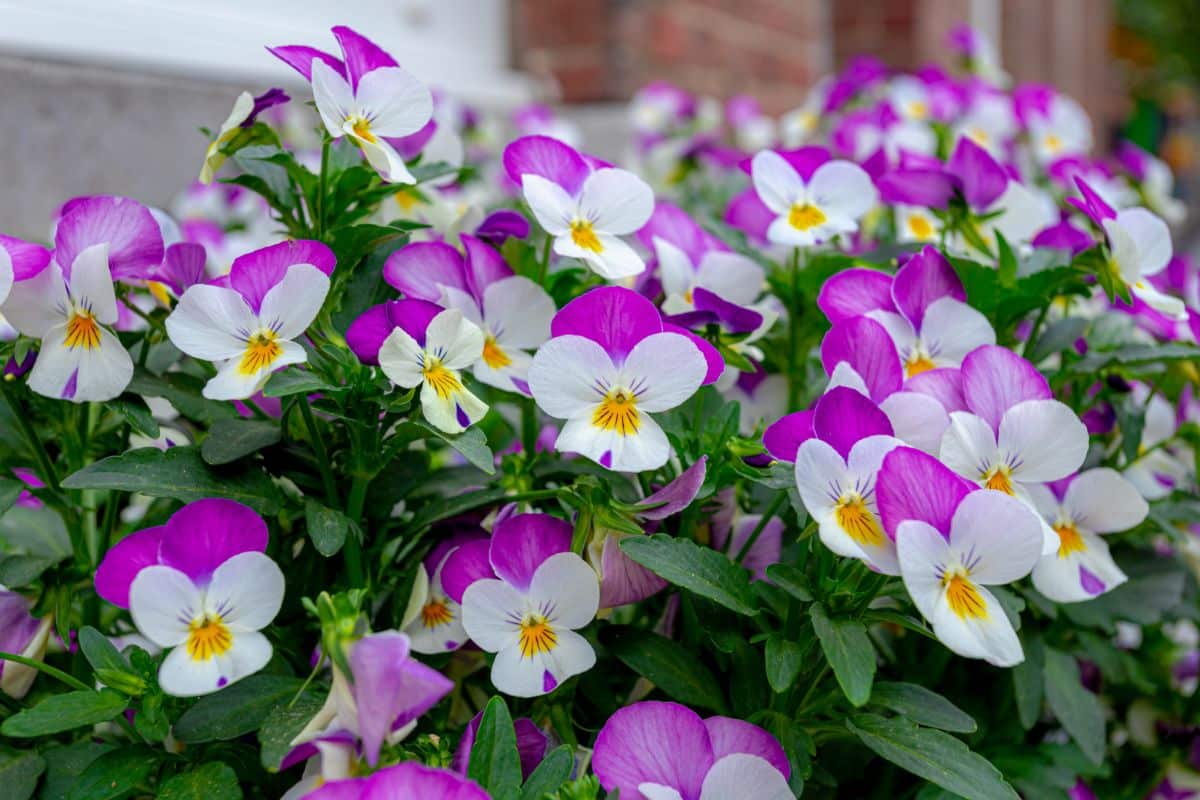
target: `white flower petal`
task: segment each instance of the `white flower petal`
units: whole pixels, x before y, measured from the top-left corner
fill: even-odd
[[[460,433],[486,415],[489,406],[464,387],[457,389],[443,397],[428,383],[423,383],[420,394],[423,414],[428,422],[444,432],[454,434]],[[455,371],[454,376],[461,386],[461,376]]]
[[[1020,642],[1007,616],[993,594],[984,587],[976,587],[983,607],[983,617],[959,617],[945,599],[945,592],[930,619],[937,636],[949,649],[965,657],[980,658],[996,666],[1010,667],[1023,662],[1024,656]]]
[[[665,464],[670,455],[670,445],[660,426],[646,414],[640,415],[638,432],[627,435],[621,435],[615,431],[602,429],[593,424],[590,412],[586,417],[578,417],[568,420],[562,429],[556,442],[556,449],[562,452],[577,452],[614,471],[635,472],[656,469]]]
[[[784,158],[774,151],[764,150],[755,155],[751,163],[751,170],[754,187],[763,203],[776,214],[786,215],[790,210],[792,205],[805,196],[805,184],[796,171]]]
[[[336,139],[344,135],[343,125],[345,121],[354,115],[356,107],[353,92],[348,82],[330,66],[320,59],[313,59],[311,75],[314,100],[321,118],[330,136]]]
[[[219,615],[232,631],[243,632],[261,630],[273,621],[282,605],[285,589],[285,578],[279,567],[271,558],[260,552],[242,552],[228,559],[214,570],[206,595],[206,611]]]
[[[77,255],[71,269],[69,292],[73,301],[89,310],[102,325],[113,325],[117,320],[117,310],[114,286],[110,270],[108,256],[109,248],[107,243],[91,245]]]
[[[1148,515],[1148,505],[1134,486],[1114,470],[1107,468],[1096,468],[1081,473],[1069,486],[1064,496],[1062,506],[1067,515],[1081,527],[1096,533],[1106,533],[1126,530],[1140,524]]]
[[[406,388],[411,388],[423,384],[423,366],[424,350],[417,341],[402,328],[395,327],[380,347],[378,358],[382,371],[396,385]]]
[[[500,651],[494,660],[491,675],[493,684],[502,692],[517,697],[532,697],[547,694],[568,678],[587,671],[595,664],[596,659],[594,651],[586,639],[573,631],[559,628],[555,630],[557,641],[553,649],[548,652],[535,653],[531,658],[522,656],[519,645],[514,643]]]
[[[438,358],[447,369],[460,370],[472,365],[481,357],[484,344],[483,334],[478,327],[466,319],[460,311],[453,309],[448,309],[441,312],[430,321],[426,331],[426,351]]]
[[[539,175],[527,174],[522,176],[522,186],[524,197],[535,217],[544,230],[554,236],[563,236],[569,233],[570,223],[577,213],[576,202],[561,186]]]
[[[980,346],[995,344],[995,333],[986,317],[969,305],[951,297],[944,297],[935,301],[927,308],[921,324],[921,339],[942,366],[959,366],[966,355]]]
[[[1080,542],[1084,549],[1061,555],[1057,552],[1043,555],[1033,570],[1032,578],[1035,588],[1049,599],[1059,603],[1084,602],[1113,589],[1127,581],[1127,577],[1112,559],[1107,545],[1101,537],[1085,532],[1079,532]]]
[[[1166,267],[1172,256],[1172,241],[1170,231],[1166,223],[1158,216],[1143,208],[1130,208],[1118,211],[1114,222],[1128,233],[1135,247],[1139,264],[1139,273],[1141,277],[1156,274]]]
[[[880,404],[880,408],[888,417],[897,438],[910,445],[936,456],[940,450],[943,437],[950,424],[950,418],[940,403],[930,396],[914,392],[900,391],[887,396]]]
[[[703,782],[700,800],[730,800],[734,798],[752,798],[756,800],[794,800],[795,796],[789,787],[788,782],[782,773],[762,757],[746,753],[733,753],[717,760],[710,769]]]
[[[1053,400],[1029,400],[1017,404],[1005,412],[1001,420],[997,440],[997,448],[1009,457],[1016,457],[1021,460],[1013,466],[1013,478],[1024,482],[1048,482],[1065,477],[1078,469],[1086,456],[1089,442],[1088,432],[1073,410],[1061,402]]]
[[[370,122],[370,130],[375,136],[390,137],[404,137],[419,131],[430,121],[433,111],[433,103],[430,91],[427,87],[402,67],[390,66],[373,69],[362,76],[354,93],[355,103]]]
[[[189,287],[165,322],[167,332],[173,344],[186,354],[209,361],[217,361],[241,356],[245,350],[248,336],[258,328],[258,321],[241,295],[230,288],[202,284]]]
[[[525,598],[512,587],[498,579],[482,579],[474,582],[464,592],[461,605],[464,628],[472,641],[482,649],[491,652],[497,652],[510,645],[516,646],[520,630],[519,622],[525,611]]]
[[[416,179],[411,173],[402,157],[386,139],[378,138],[371,140],[364,139],[352,133],[351,137],[360,148],[369,163],[384,180],[390,183],[407,184],[416,184]]]
[[[554,338],[542,345],[535,355],[528,374],[530,389],[540,408],[548,415],[562,419],[570,418],[591,411],[604,395],[597,385],[613,385],[617,371],[607,353],[595,342],[578,335],[568,335]]]
[[[577,554],[570,552],[562,552],[551,556],[538,566],[533,575],[528,594],[530,601],[540,608],[554,609],[548,614],[553,625],[569,629],[583,628],[594,619],[599,605],[599,584],[594,570]]]
[[[53,261],[31,278],[13,284],[7,300],[0,309],[9,323],[24,335],[39,338],[44,337],[51,327],[65,322],[64,311],[68,305],[68,296],[61,268]]]
[[[869,175],[859,165],[843,160],[833,160],[821,165],[814,172],[808,186],[810,202],[829,218],[841,217],[847,220],[858,220],[877,203],[878,193]]]
[[[506,347],[526,349],[539,347],[550,338],[550,323],[557,310],[553,300],[544,289],[524,276],[511,276],[497,281],[486,288],[483,295],[483,310],[487,325],[499,343]]]
[[[950,423],[943,435],[939,451],[939,458],[949,468],[973,481],[979,481],[989,468],[995,465],[997,454],[996,438],[990,426],[984,419],[970,412],[956,411],[949,415]]]
[[[116,336],[105,328],[100,328],[100,346],[93,350],[82,350],[78,363],[78,370],[74,400],[78,402],[111,400],[121,394],[131,381],[133,373],[133,363],[129,354]]]
[[[317,316],[329,290],[330,282],[324,272],[309,264],[296,264],[288,268],[283,279],[269,290],[263,298],[260,308],[259,318],[261,322],[274,330],[279,337],[286,340],[294,339],[303,333]]]
[[[697,346],[684,335],[673,333],[651,334],[637,343],[629,353],[621,370],[622,383],[635,392],[638,411],[643,412],[656,412],[671,409],[683,403],[699,389],[707,373],[707,363]]]
[[[607,280],[617,280],[637,275],[645,271],[645,263],[639,254],[627,243],[614,234],[598,231],[595,236],[600,247],[599,251],[579,247],[568,237],[557,238],[555,242],[555,252],[565,256],[579,258],[585,261],[592,270]]]
[[[737,253],[717,251],[712,251],[705,254],[700,264],[696,278],[696,284],[716,294],[727,301],[741,305],[749,305],[756,301],[764,288],[765,274],[761,266],[749,258]]]
[[[646,224],[654,210],[654,195],[652,190],[641,178],[625,170],[613,168],[602,168],[589,175],[582,186],[579,199],[580,215],[594,223],[596,231],[619,235],[633,233]]]
[[[969,569],[971,582],[984,585],[1002,585],[1021,579],[1030,573],[1042,553],[1043,539],[1041,520],[1033,510],[1020,500],[997,491],[975,491],[963,498],[953,516],[949,542],[952,551],[958,554],[962,564]]]
[[[131,615],[140,633],[161,647],[173,647],[181,644],[188,639],[190,622],[203,613],[203,593],[186,574],[173,568],[161,565],[153,565],[140,570],[131,584],[129,596]]]

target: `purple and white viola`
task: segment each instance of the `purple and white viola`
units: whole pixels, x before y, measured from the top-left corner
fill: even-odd
[[[268,542],[267,524],[252,509],[231,500],[209,499],[189,503],[171,516],[164,526],[145,529],[127,536],[108,551],[95,574],[96,593],[116,606],[129,609],[139,632],[160,648],[172,648],[159,670],[158,681],[166,694],[185,697],[212,693],[262,669],[271,658],[272,645],[260,631],[272,622],[282,605],[285,583],[281,569],[264,552]]]
[[[595,571],[571,550],[572,527],[567,522],[544,514],[519,514],[497,522],[486,551],[475,542],[463,546],[450,555],[442,573],[447,586],[466,586],[461,596],[463,624],[469,637],[482,649],[495,654],[490,679],[498,690],[517,697],[531,697],[550,693],[565,680],[594,666],[596,654],[586,639],[576,632],[591,622],[598,611],[600,590]]]
[[[44,657],[53,627],[53,614],[46,614],[39,618],[32,616],[33,603],[21,594],[11,591],[0,585],[0,651],[16,654],[38,662]],[[37,669],[26,665],[0,659],[0,693],[19,700],[29,692],[38,673]]]
[[[189,287],[165,323],[171,342],[189,356],[219,363],[218,374],[208,381],[203,391],[205,397],[224,400],[245,399],[260,391],[273,372],[284,366],[306,362],[308,353],[295,340],[304,333],[320,311],[330,287],[330,278],[335,266],[335,256],[327,246],[312,240],[285,241],[244,255],[235,260],[226,286],[203,284]]]
[[[390,798],[437,798],[441,800],[489,800],[489,795],[474,781],[449,770],[428,766],[412,761],[406,761],[383,769],[368,776],[325,782],[313,791],[303,796],[305,800],[386,800]]]
[[[688,707],[672,702],[643,701],[617,710],[606,722],[597,737],[593,755],[593,770],[604,790],[632,800],[720,800],[740,796],[762,800],[792,800],[795,796],[789,787],[790,767],[782,746],[770,733],[746,721],[718,716],[703,719]]]
[[[753,183],[759,198],[776,217],[765,234],[771,242],[787,246],[808,247],[858,230],[858,220],[875,205],[879,194],[867,173],[855,163],[841,160],[829,160],[828,153],[818,147],[783,154],[768,150],[757,153],[752,162]]]
[[[461,546],[473,542],[486,541],[488,536],[481,530],[455,533],[438,543],[423,560],[414,592],[418,594],[410,606],[416,609],[412,620],[404,629],[410,638],[414,652],[431,654],[456,650],[466,643],[468,637],[462,623],[461,590],[452,597],[441,577],[451,554]]]
[[[655,305],[634,291],[619,287],[603,287],[591,290],[567,304],[551,321],[552,338],[538,349],[529,372],[530,389],[541,410],[553,417],[567,420],[555,444],[558,451],[579,453],[614,471],[642,471],[660,468],[671,454],[667,436],[649,414],[672,409],[690,398],[711,375],[704,353],[688,335],[667,330]]]
[[[281,89],[273,88],[256,97],[247,92],[243,92],[238,96],[230,113],[219,129],[216,136],[207,148],[199,177],[200,184],[211,184],[217,172],[226,160],[226,155],[221,149],[229,143],[243,130],[253,125],[258,115],[268,108],[288,102],[291,98]]]
[[[503,163],[509,178],[519,186],[537,221],[553,239],[554,252],[562,256],[579,259],[603,278],[611,280],[631,277],[644,271],[645,263],[635,250],[620,237],[634,233],[646,223],[654,209],[653,190],[635,174],[584,157],[564,142],[544,136],[527,136],[513,141],[504,150]]]

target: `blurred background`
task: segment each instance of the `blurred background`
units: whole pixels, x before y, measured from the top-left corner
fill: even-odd
[[[507,113],[535,100],[561,104],[561,111],[581,129],[585,149],[617,159],[628,139],[627,99],[650,80],[665,80],[719,100],[749,92],[769,114],[796,108],[815,81],[859,54],[875,55],[897,70],[953,61],[946,34],[966,22],[991,39],[1013,80],[1050,83],[1077,99],[1092,116],[1102,152],[1122,135],[1163,156],[1180,175],[1185,195],[1196,180],[1196,82],[1200,74],[1200,0],[455,0],[208,0],[200,5],[167,0],[0,0],[0,176],[0,228],[13,235],[43,238],[53,211],[69,196],[119,192],[162,207],[197,175],[206,141],[199,127],[217,128],[239,91],[281,86],[306,99],[308,91],[297,75],[263,50],[266,44],[302,43],[335,50],[329,26],[345,23],[371,36],[426,82],[484,111]]]

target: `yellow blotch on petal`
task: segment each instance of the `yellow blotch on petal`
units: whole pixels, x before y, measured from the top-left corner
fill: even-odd
[[[935,369],[936,366],[929,356],[919,352],[914,352],[905,363],[905,375],[907,379],[917,375]]]
[[[1062,148],[1063,144],[1061,138],[1057,135],[1053,133],[1048,133],[1043,138],[1043,145],[1046,150],[1051,153],[1056,153]]]
[[[532,658],[536,655],[551,652],[557,645],[557,636],[554,630],[545,617],[535,614],[529,614],[524,617],[520,623],[519,644],[522,658]]]
[[[604,399],[594,410],[592,421],[593,425],[605,431],[616,431],[619,435],[624,436],[638,433],[640,425],[640,417],[636,405],[636,400],[633,394],[623,389],[615,389],[608,392]]]
[[[602,252],[603,246],[595,232],[593,222],[583,219],[577,219],[570,222],[571,240],[580,248],[597,253]]]
[[[980,478],[984,481],[984,488],[1002,492],[1011,496],[1015,494],[1013,484],[1011,477],[1011,471],[1006,465],[999,465],[991,469]]]
[[[988,615],[987,606],[975,584],[969,578],[969,572],[960,569],[946,572],[941,579],[942,585],[946,592],[946,598],[952,611],[961,619],[985,619]]]
[[[485,339],[482,357],[486,365],[493,369],[501,369],[512,364],[512,359],[508,355],[497,343],[493,337],[489,336]]]
[[[857,543],[865,546],[876,547],[884,543],[884,533],[877,518],[866,505],[863,499],[858,494],[848,494],[839,499],[835,512],[835,517],[840,527]]]
[[[423,375],[425,383],[429,385],[441,399],[447,399],[454,393],[462,389],[462,385],[456,374],[444,366],[439,359],[427,358],[423,368]]]
[[[75,309],[68,320],[64,344],[69,349],[80,347],[86,350],[94,350],[100,346],[101,337],[99,324],[91,312],[83,309]]]
[[[918,214],[914,214],[908,218],[907,224],[910,232],[913,237],[920,240],[928,240],[933,238],[934,234],[934,227],[925,217]]]
[[[168,288],[164,283],[156,281],[147,281],[147,288],[152,297],[156,300],[163,306],[169,309],[172,304],[172,297]]]
[[[1066,558],[1073,553],[1086,551],[1087,547],[1080,533],[1074,523],[1068,522],[1053,526],[1054,531],[1058,534],[1060,542],[1057,554],[1059,559]]]
[[[359,116],[350,119],[351,129],[354,135],[358,138],[371,143],[377,142],[377,138],[370,129],[370,121],[364,117]]]
[[[434,598],[424,605],[421,610],[421,618],[423,627],[430,629],[436,628],[450,623],[453,619],[453,613],[446,600],[439,598]]]
[[[793,205],[789,212],[788,221],[791,226],[802,231],[807,231],[824,223],[827,219],[825,213],[815,206],[807,203]]]
[[[250,337],[237,370],[244,376],[252,375],[270,366],[283,352],[278,340],[278,336],[272,330],[261,330]]]
[[[219,615],[206,615],[192,621],[189,625],[189,633],[186,642],[186,651],[194,661],[206,661],[214,657],[223,655],[231,649],[233,642],[232,635]]]

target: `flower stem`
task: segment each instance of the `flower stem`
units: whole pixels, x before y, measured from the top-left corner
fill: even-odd
[[[787,492],[778,492],[752,532],[740,549],[735,559],[736,563],[741,564],[765,529],[770,520],[777,514],[787,499]],[[730,541],[732,542],[734,532],[730,531]]]
[[[343,550],[345,563],[349,574],[351,585],[356,588],[366,586],[366,581],[362,557],[362,544],[357,535],[352,531],[347,537]],[[360,475],[354,475],[346,512],[347,516],[359,527],[361,519],[370,478]]]
[[[42,473],[41,477],[52,491],[61,497],[62,489],[58,479],[56,471],[48,453],[33,427],[28,416],[24,413],[9,381],[0,377],[0,383],[6,400],[34,455],[37,460]]]
[[[92,688],[70,674],[37,660],[16,654],[0,651],[0,661],[9,661],[23,665],[44,673],[59,680],[75,689],[83,691],[91,691]]]
[[[325,492],[327,503],[331,505],[335,503],[337,495],[335,482],[330,469],[331,465],[326,446],[320,434],[310,407],[306,399],[302,399],[296,404],[300,407],[301,413],[309,432]]]
[[[320,171],[318,177],[318,182],[314,224],[316,231],[316,239],[323,241],[325,230],[325,212],[327,185],[327,178],[329,154],[331,141],[328,135],[323,135]]]
[[[549,267],[549,263],[551,256],[551,249],[553,242],[553,238],[549,233],[547,235],[539,264],[539,271],[537,277],[537,282],[539,286],[544,286]]]
[[[799,365],[799,320],[801,308],[799,301],[799,281],[801,254],[801,248],[797,247],[793,249],[789,267],[790,291],[788,301],[788,348],[787,357],[788,411],[796,409],[799,400],[800,378],[798,373]]]
[[[1028,358],[1030,351],[1034,345],[1042,327],[1047,317],[1052,301],[1043,306],[1034,322],[1030,332],[1022,348],[1022,357]]]

